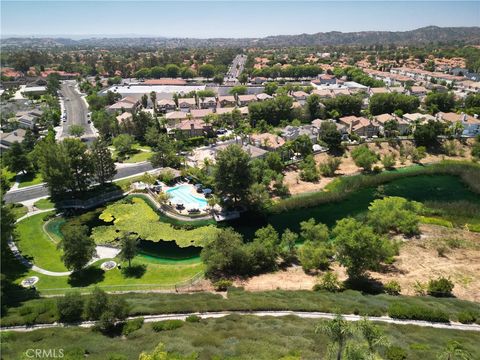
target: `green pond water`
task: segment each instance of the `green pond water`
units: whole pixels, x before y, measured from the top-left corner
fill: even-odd
[[[242,214],[241,218],[233,221],[218,223],[220,227],[232,227],[243,235],[246,240],[252,239],[256,230],[270,223],[279,233],[288,228],[296,232],[300,230],[299,223],[310,218],[316,219],[316,221],[324,223],[330,227],[339,219],[350,216],[358,216],[365,212],[370,204],[376,197],[377,188],[365,188],[352,193],[347,199],[336,202],[318,205],[314,207],[297,209],[286,212],[264,216],[247,213]],[[399,196],[420,202],[433,201],[443,202],[464,201],[480,204],[480,195],[471,192],[459,177],[447,175],[421,175],[394,180],[383,185],[383,193],[388,196]],[[146,262],[161,263],[191,263],[200,261],[199,255],[202,248],[196,247],[181,248],[173,241],[163,241],[159,242],[141,241],[139,247],[139,254]],[[79,216],[87,220],[90,227],[99,225],[98,215],[101,213],[101,209],[96,209]],[[178,226],[202,226],[212,222],[206,221],[190,223],[183,223],[159,214],[159,221],[166,221]],[[66,221],[57,220],[49,223],[48,230],[61,237],[61,227]],[[475,215],[480,217],[480,213]]]

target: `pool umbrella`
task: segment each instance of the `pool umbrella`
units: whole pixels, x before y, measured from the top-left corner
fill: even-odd
[[[208,195],[212,193],[212,190],[208,188],[204,188],[206,189],[203,189],[203,193],[206,195]]]

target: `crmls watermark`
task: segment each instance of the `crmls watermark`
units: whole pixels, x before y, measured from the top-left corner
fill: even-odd
[[[63,358],[64,356],[64,349],[48,349],[33,348],[29,349],[24,353],[27,358],[32,359],[56,359]]]

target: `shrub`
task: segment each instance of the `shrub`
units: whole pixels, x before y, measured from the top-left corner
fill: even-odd
[[[437,279],[431,279],[428,284],[427,291],[428,294],[432,296],[440,297],[451,296],[454,286],[453,282],[446,278],[442,277],[441,277]]]
[[[216,291],[225,291],[230,287],[233,285],[232,281],[226,279],[222,279],[217,281],[213,284],[213,285]]]
[[[315,161],[312,155],[309,155],[301,162],[299,166],[301,170],[300,175],[301,180],[308,182],[315,182],[319,180],[319,172],[316,165]]]
[[[448,314],[440,310],[436,309],[432,309],[428,307],[415,305],[405,305],[401,303],[394,303],[389,306],[388,311],[388,315],[393,318],[399,319],[422,320],[434,322],[449,322],[449,318]]]
[[[184,322],[181,320],[163,320],[165,321],[154,322],[152,325],[152,329],[156,332],[164,331],[169,330],[174,330],[179,328],[183,326]]]
[[[420,282],[417,280],[413,286],[414,291],[417,296],[425,296],[426,294],[426,286],[425,284]]]
[[[390,169],[394,167],[395,165],[396,160],[395,159],[395,155],[393,154],[386,154],[382,157],[381,162],[385,169]]]
[[[391,281],[390,281],[384,285],[384,290],[387,294],[392,295],[399,295],[401,291],[401,287],[399,283],[397,281],[393,280]]]
[[[441,245],[436,248],[438,256],[441,257],[445,257],[446,253],[448,252],[448,248],[446,246],[442,245]]]
[[[140,329],[143,325],[144,321],[144,318],[142,317],[140,318],[139,318],[127,321],[124,325],[122,330],[122,334],[126,336],[127,336],[133,332]]]
[[[66,294],[62,297],[57,300],[57,309],[60,322],[61,321],[67,322],[71,322],[81,320],[83,311],[84,303],[83,299],[78,292],[72,292]]]
[[[406,350],[400,347],[396,346],[391,346],[387,348],[385,355],[387,360],[402,360],[407,359],[407,354]]]
[[[321,278],[319,283],[315,284],[313,290],[317,291],[320,290],[325,290],[331,292],[336,292],[342,290],[343,287],[338,278],[337,274],[330,271],[326,271]]]
[[[319,168],[321,175],[327,177],[333,177],[335,174],[335,172],[339,167],[341,163],[341,159],[336,157],[331,157],[333,158],[329,158],[324,162],[320,163]]]
[[[193,323],[197,323],[201,321],[201,317],[196,315],[189,315],[185,320],[186,322]]]
[[[378,161],[378,156],[375,152],[371,150],[365,145],[361,145],[352,150],[351,153],[352,158],[357,166],[362,168],[366,171],[371,171],[372,165]]]
[[[463,311],[459,313],[458,313],[457,317],[459,322],[465,324],[470,324],[476,322],[477,319],[479,318],[478,315],[471,311]]]

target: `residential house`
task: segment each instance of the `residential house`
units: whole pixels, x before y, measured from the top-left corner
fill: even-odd
[[[22,143],[25,137],[26,131],[25,129],[17,129],[13,131],[8,133],[1,133],[0,136],[0,147],[4,149],[8,148],[16,142],[21,143]]]
[[[179,98],[178,101],[178,106],[179,110],[184,112],[188,112],[194,109],[198,109],[197,105],[196,100],[195,98]]]
[[[281,137],[280,136],[269,133],[263,133],[261,134],[254,134],[250,136],[250,140],[254,145],[267,150],[272,151],[277,149],[285,144],[285,140]]]
[[[307,135],[314,143],[317,141],[318,137],[318,129],[314,126],[310,125],[296,126],[287,125],[282,131],[282,137],[287,140],[292,141],[290,140],[294,140],[300,136],[305,135]]]
[[[47,87],[45,86],[30,86],[32,87],[27,87],[23,88],[22,93],[23,94],[27,96],[29,95],[33,96],[37,96],[42,95],[47,93]]]
[[[140,104],[139,100],[133,97],[129,96],[127,96],[107,108],[107,112],[112,113],[118,112],[118,111],[134,113],[139,105]]]
[[[426,95],[428,91],[424,86],[412,86],[410,90],[409,89],[409,94],[412,95],[420,97],[426,96]]]
[[[34,129],[36,126],[37,121],[37,117],[27,113],[25,114],[21,114],[19,117],[17,112],[17,118],[15,119],[18,124],[19,127],[25,129]]]
[[[270,95],[265,93],[261,93],[256,95],[257,96],[257,100],[259,101],[263,101],[268,100],[274,98]]]
[[[125,112],[121,114],[117,116],[116,115],[116,119],[119,124],[121,124],[125,122],[131,121],[133,119],[133,115],[132,114],[128,112]]]
[[[257,99],[256,95],[252,94],[250,95],[238,95],[238,102],[239,106],[246,106],[251,103],[257,101]]]
[[[319,96],[320,98],[325,99],[331,98],[333,97],[332,92],[328,89],[314,89],[312,92],[312,94],[315,94]]]
[[[173,127],[181,121],[187,119],[188,116],[186,112],[180,111],[172,111],[174,112],[170,112],[165,115],[165,118],[169,127]]]
[[[218,99],[218,103],[219,103],[221,107],[235,107],[237,104],[237,102],[234,96],[232,95],[227,95],[225,96],[219,96]]]
[[[394,86],[389,88],[390,92],[395,93],[393,92],[398,93],[403,93],[405,92],[405,88],[401,86]]]
[[[292,97],[297,101],[302,104],[304,104],[306,100],[309,95],[309,94],[303,91],[295,91],[291,93]]]
[[[176,110],[176,105],[174,100],[170,99],[161,99],[157,101],[157,111],[165,113],[167,112]]]
[[[336,84],[336,79],[334,75],[324,74],[322,74],[318,76],[319,83],[322,85],[332,85]]]
[[[320,136],[321,132],[321,129],[322,123],[329,122],[334,123],[337,129],[342,135],[342,136],[348,134],[348,131],[347,126],[344,125],[331,119],[325,120],[320,119],[316,119],[311,122],[311,125],[317,128],[318,129],[318,133]]]
[[[376,94],[382,94],[389,93],[389,92],[388,88],[384,87],[380,87],[378,88],[369,88],[368,93],[371,97],[372,96]]]
[[[375,116],[375,120],[378,124],[380,127],[380,132],[384,134],[384,127],[387,122],[392,121],[396,121],[398,124],[398,131],[399,135],[404,135],[408,133],[409,131],[409,123],[405,120],[404,119],[391,114],[383,114]]]
[[[351,94],[349,90],[350,89],[343,88],[340,88],[336,89],[332,89],[331,92],[334,97],[340,95],[349,95]]]
[[[350,116],[339,118],[339,122],[347,127],[350,134],[353,133],[357,134],[359,136],[370,138],[378,134],[379,130],[379,126],[375,123],[368,119],[364,117]]]
[[[190,114],[193,119],[202,119],[208,115],[213,114],[213,110],[209,108],[207,109],[195,109],[190,111]]]
[[[463,113],[459,114],[451,112],[445,113],[441,112],[437,114],[438,119],[452,125],[456,123],[461,123],[464,129],[461,135],[468,136],[475,136],[480,134],[480,119]]]
[[[405,114],[404,114],[402,118],[410,124],[413,124],[418,122],[421,123],[425,123],[431,120],[434,120],[432,121],[438,120],[433,116],[428,114],[414,113],[411,114],[409,113]]]
[[[250,83],[260,85],[266,83],[268,79],[265,77],[255,77],[250,79]]]
[[[174,130],[179,132],[185,137],[193,137],[202,136],[206,135],[212,131],[212,126],[204,121],[200,119],[186,119],[188,120],[183,120],[176,124],[173,128]]]
[[[214,97],[208,97],[204,98],[200,98],[199,101],[201,110],[202,109],[212,109],[216,108],[217,104],[216,98]]]

